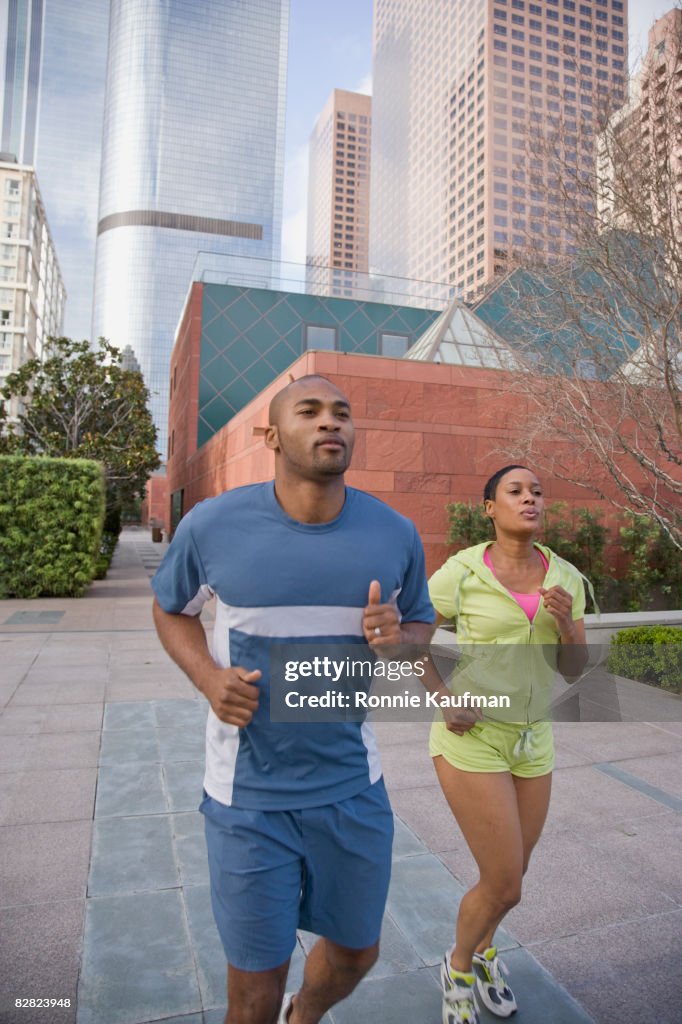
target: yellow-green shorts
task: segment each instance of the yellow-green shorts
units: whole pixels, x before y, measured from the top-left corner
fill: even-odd
[[[539,722],[528,726],[516,723],[488,722],[477,723],[472,729],[462,735],[448,731],[443,721],[435,721],[431,729],[429,747],[431,756],[443,756],[448,763],[463,771],[484,773],[509,772],[515,776],[528,778],[542,776],[552,771],[554,766],[554,744],[551,722]]]

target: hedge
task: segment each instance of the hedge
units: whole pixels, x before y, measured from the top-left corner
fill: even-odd
[[[16,456],[0,456],[0,598],[31,598],[41,596],[81,596],[94,576],[104,518],[105,488],[103,470],[99,462],[77,459]]]
[[[678,694],[682,693],[682,628],[671,626],[656,625],[634,627],[621,630],[611,638],[608,665],[609,671],[618,675],[655,685]]]

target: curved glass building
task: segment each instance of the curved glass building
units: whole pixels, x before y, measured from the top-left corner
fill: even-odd
[[[151,393],[152,412],[159,432],[159,450],[166,456],[169,358],[197,252],[207,250],[227,256],[278,257],[280,248],[288,15],[287,0],[112,0],[105,104],[92,337],[104,336],[121,348],[131,345]]]

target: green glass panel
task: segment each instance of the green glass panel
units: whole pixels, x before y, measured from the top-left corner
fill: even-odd
[[[229,402],[224,400],[222,396],[217,396],[207,405],[201,409],[201,418],[209,427],[214,434],[216,432],[227,423],[234,413],[234,409]]]
[[[269,350],[279,337],[279,333],[266,319],[257,323],[249,330],[248,335],[249,341],[257,352],[261,354]]]
[[[201,409],[211,401],[216,395],[216,390],[210,378],[204,374],[203,369],[199,378],[198,400],[199,408]]]
[[[267,313],[282,299],[282,292],[273,291],[269,291],[262,289],[250,289],[248,294],[251,302],[261,313]]]
[[[239,411],[245,405],[255,396],[256,392],[248,383],[244,378],[237,378],[223,393],[223,397],[228,401],[235,411]]]
[[[259,354],[255,348],[243,337],[235,340],[230,346],[225,348],[225,355],[240,374],[251,365],[259,358]]]
[[[250,384],[256,394],[263,390],[266,386],[270,384],[277,374],[274,373],[271,367],[261,360],[249,369],[244,375],[245,380]]]
[[[202,376],[209,380],[216,392],[221,392],[232,382],[237,374],[234,367],[222,356],[213,360],[206,368],[202,369]]]
[[[301,323],[301,316],[286,300],[282,299],[272,309],[267,315],[266,322],[270,324],[276,332],[283,335]]]
[[[348,339],[349,348],[342,346],[344,351],[360,350],[365,351],[365,346],[369,344],[371,340],[375,335],[375,327],[360,308],[343,324],[343,340]]]
[[[261,318],[262,314],[256,309],[252,305],[244,295],[230,305],[225,311],[224,315],[231,324],[240,332],[245,332],[256,322]]]
[[[280,343],[272,348],[264,357],[270,367],[271,366],[274,374],[273,378],[284,371],[294,362],[297,357],[286,344]]]

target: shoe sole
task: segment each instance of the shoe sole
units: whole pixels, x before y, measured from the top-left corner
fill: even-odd
[[[480,1004],[481,1008],[488,1010],[493,1015],[503,1019],[507,1019],[517,1012],[518,1007],[516,1006],[506,1012],[500,1012],[500,1008],[495,1004],[489,1003],[481,991],[482,983],[477,976],[474,988],[476,1001]]]

